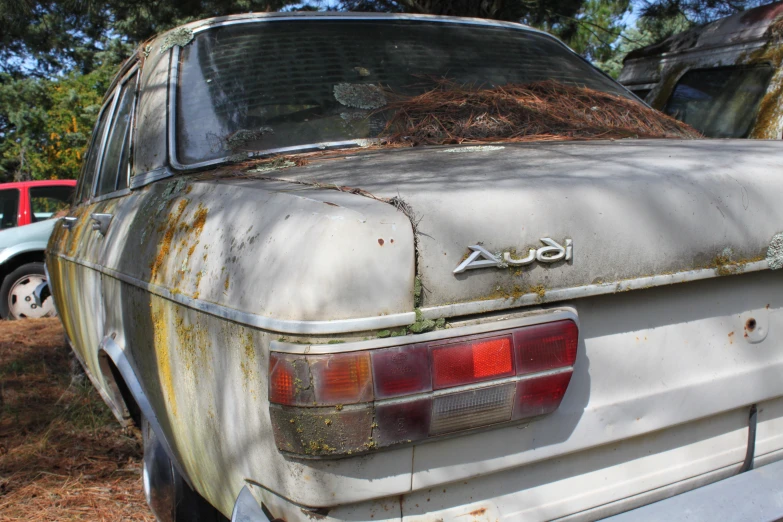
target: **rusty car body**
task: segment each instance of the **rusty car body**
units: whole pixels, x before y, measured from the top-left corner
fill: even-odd
[[[634,98],[552,37],[518,24],[441,17],[288,13],[241,15],[192,23],[151,40],[124,66],[107,95],[70,215],[56,226],[46,254],[52,292],[74,351],[120,423],[141,425],[145,443],[144,480],[148,501],[160,520],[489,520],[592,520],[631,510],[730,477],[748,481],[783,457],[783,353],[779,329],[783,324],[783,225],[783,142],[720,140],[575,140],[392,148],[367,146],[384,96],[377,83],[405,85],[427,73],[449,72],[464,81],[504,82],[555,78]]]
[[[773,2],[674,35],[660,42],[631,52],[626,56],[619,81],[652,106],[692,125],[709,137],[776,139],[783,137],[783,66],[783,26],[781,22],[783,2]]]

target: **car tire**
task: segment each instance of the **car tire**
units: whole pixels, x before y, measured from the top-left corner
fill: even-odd
[[[38,307],[32,300],[32,293],[38,283],[45,280],[44,264],[40,262],[32,262],[20,266],[7,275],[0,286],[0,318],[12,320],[30,317],[48,317],[56,315],[53,304],[47,303],[48,312]],[[10,301],[23,298],[25,302]]]
[[[141,421],[141,428],[144,452],[142,471],[143,488],[148,505],[159,522],[228,522],[228,519],[188,485],[173,465],[169,457],[146,418],[142,414]]]

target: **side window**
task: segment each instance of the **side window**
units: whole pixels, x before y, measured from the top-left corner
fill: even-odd
[[[723,138],[742,138],[747,137],[755,120],[759,104],[765,93],[774,70],[769,64],[749,67],[737,66],[687,71],[678,82],[664,109],[665,113],[693,126],[708,137]]]
[[[646,101],[647,94],[648,95],[651,91],[651,89],[636,89],[630,88],[631,92],[641,99],[641,100]]]
[[[12,228],[17,226],[17,222],[19,207],[20,191],[16,189],[5,189],[0,191],[0,229]]]
[[[77,204],[85,201],[89,199],[91,194],[102,143],[102,139],[106,125],[106,120],[110,112],[113,97],[110,97],[108,102],[104,106],[93,134],[87,153],[86,163],[83,168],[82,173],[77,190]]]
[[[69,186],[47,186],[42,187],[34,187],[29,189],[31,212],[32,210],[32,221],[37,222],[55,217],[57,213],[68,209],[71,200],[73,195],[73,187]]]
[[[96,196],[100,196],[127,187],[129,172],[129,158],[132,117],[136,93],[136,85],[137,73],[134,73],[122,86],[107,140],[103,160],[101,164]]]

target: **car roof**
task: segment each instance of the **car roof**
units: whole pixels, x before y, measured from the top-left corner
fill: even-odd
[[[768,31],[773,24],[783,17],[783,2],[778,1],[735,14],[673,35],[659,42],[635,50],[628,53],[624,61],[636,59],[717,47],[740,44],[757,41],[769,37]]]

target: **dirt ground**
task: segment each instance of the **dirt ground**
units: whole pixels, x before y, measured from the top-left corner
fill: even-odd
[[[140,480],[142,451],[138,433],[123,431],[86,377],[72,379],[70,367],[72,358],[64,345],[63,331],[58,318],[16,321],[0,321],[0,520],[51,521],[87,520],[92,521],[154,521],[144,499]]]

